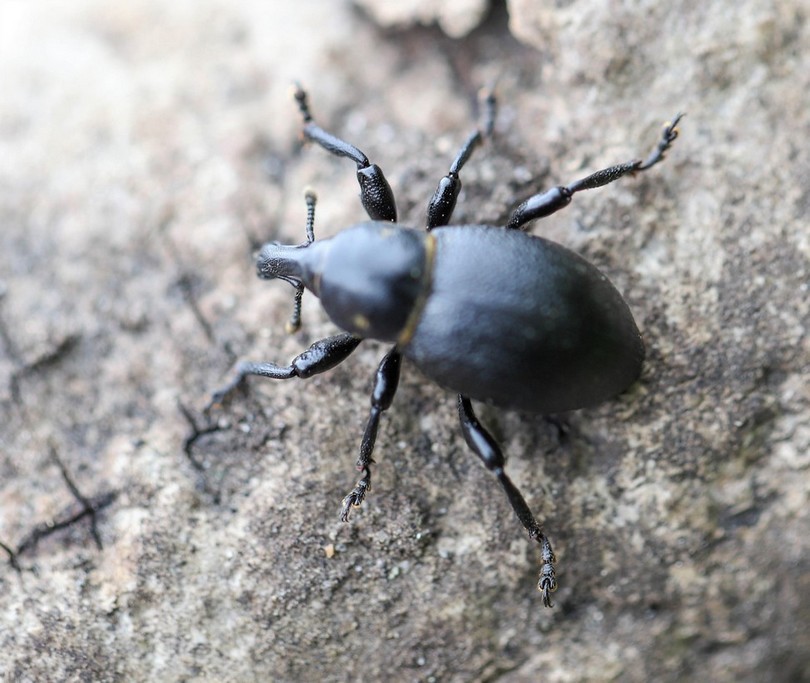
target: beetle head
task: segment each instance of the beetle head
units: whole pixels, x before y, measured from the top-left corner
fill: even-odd
[[[258,276],[263,279],[280,279],[297,287],[303,285],[317,293],[314,274],[312,265],[316,260],[319,243],[309,242],[298,245],[285,245],[278,242],[272,242],[264,245],[258,254],[256,262]]]

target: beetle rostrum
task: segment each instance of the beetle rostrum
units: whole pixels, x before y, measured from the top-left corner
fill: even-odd
[[[504,408],[541,413],[555,413],[596,405],[627,389],[640,375],[644,354],[643,342],[627,303],[597,267],[561,245],[524,232],[531,220],[545,217],[569,205],[575,193],[603,186],[658,164],[676,138],[680,113],[666,127],[649,157],[612,166],[575,181],[531,196],[514,210],[505,226],[449,225],[461,187],[460,172],[480,143],[493,134],[496,107],[493,93],[486,94],[483,125],[468,136],[428,204],[424,231],[398,224],[394,195],[381,169],[354,146],[317,126],[310,113],[306,94],[299,86],[294,94],[303,118],[303,135],[332,154],[355,161],[361,201],[370,219],[323,240],[314,240],[315,194],[307,192],[306,242],[296,245],[266,244],[256,260],[259,278],[284,280],[296,288],[290,331],[299,328],[302,292],[307,289],[319,298],[327,315],[343,332],[316,342],[285,366],[267,362],[240,361],[229,383],[213,394],[209,407],[219,403],[251,374],[275,379],[304,378],[329,370],[345,360],[365,338],[393,344],[381,361],[374,378],[369,415],[356,464],[362,476],[342,504],[341,519],[347,522],[351,508],[361,505],[371,485],[373,454],[381,414],[390,407],[397,388],[403,356],[439,385],[455,393],[464,441],[498,480],[520,522],[540,548],[541,566],[538,586],[545,606],[552,606],[550,594],[556,589],[555,556],[549,541],[519,490],[505,472],[505,454],[488,431],[479,423],[472,406],[473,399]]]

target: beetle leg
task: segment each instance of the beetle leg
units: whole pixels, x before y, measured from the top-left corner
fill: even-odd
[[[663,160],[665,153],[671,146],[678,135],[677,125],[683,115],[679,113],[664,127],[661,138],[653,151],[644,161],[636,160],[603,169],[565,186],[559,186],[533,196],[519,205],[512,213],[506,227],[510,229],[521,229],[531,220],[548,216],[569,205],[574,193],[603,186],[613,182],[626,175],[646,170]]]
[[[448,174],[442,178],[428,206],[427,215],[427,230],[442,226],[447,225],[451,219],[462,185],[459,174],[463,166],[467,163],[476,147],[481,144],[484,138],[488,138],[492,136],[496,111],[496,100],[492,90],[486,90],[483,94],[485,110],[484,126],[471,133],[460,149],[451,165]]]
[[[664,159],[665,154],[669,149],[679,133],[677,126],[684,114],[679,112],[672,120],[663,127],[661,138],[656,147],[644,162],[640,164],[636,170],[642,171],[647,169]]]
[[[363,472],[363,476],[357,483],[355,487],[343,500],[342,509],[340,517],[342,521],[347,522],[351,508],[360,506],[371,485],[371,464],[374,463],[373,454],[381,414],[390,407],[397,389],[400,375],[401,355],[394,346],[381,361],[376,372],[371,398],[371,409],[360,447],[360,452],[356,465],[357,469]]]
[[[360,195],[361,201],[369,216],[373,220],[396,222],[397,215],[395,200],[392,190],[381,169],[378,165],[370,163],[368,157],[357,147],[324,130],[315,124],[309,109],[306,92],[297,84],[294,95],[304,122],[303,135],[318,144],[333,155],[350,158],[357,166],[357,179],[361,190]]]
[[[305,379],[313,375],[327,371],[344,361],[356,348],[362,340],[348,333],[343,333],[315,342],[306,350],[294,358],[289,366],[281,366],[268,362],[241,361],[235,365],[233,377],[227,384],[212,394],[211,399],[205,409],[206,413],[213,407],[222,403],[229,394],[242,384],[248,375],[257,375],[274,379],[289,379],[295,377]]]
[[[546,607],[552,607],[550,593],[557,589],[554,564],[556,559],[550,544],[521,493],[504,471],[505,459],[502,451],[490,433],[480,424],[475,415],[469,398],[458,394],[458,409],[463,435],[467,444],[486,466],[499,480],[514,511],[524,528],[528,531],[530,538],[540,544],[541,549],[542,565],[538,587],[543,595],[543,602]]]

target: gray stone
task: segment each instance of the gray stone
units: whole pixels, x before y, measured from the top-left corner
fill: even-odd
[[[562,5],[510,2],[460,42],[417,27],[387,36],[347,3],[97,2],[0,4],[0,544],[0,559],[23,546],[15,561],[0,565],[0,680],[454,681],[789,681],[810,679],[810,526],[808,522],[810,251],[808,236],[810,37],[803,2],[688,5],[579,1]],[[317,121],[361,146],[388,173],[404,221],[421,224],[427,201],[473,123],[476,89],[496,81],[500,105],[495,139],[469,161],[455,221],[502,222],[517,199],[606,165],[646,154],[667,118],[684,109],[681,136],[664,163],[647,173],[577,197],[570,207],[532,228],[588,256],[624,291],[644,334],[649,355],[641,382],[623,397],[564,418],[567,434],[538,416],[479,409],[509,456],[508,470],[544,523],[558,555],[560,588],[549,611],[534,588],[539,562],[494,480],[468,451],[459,435],[453,398],[405,367],[398,396],[381,424],[373,491],[348,525],[337,521],[341,498],[351,489],[373,372],[385,348],[367,342],[341,367],[305,382],[256,382],[212,416],[217,429],[184,448],[190,417],[205,426],[201,408],[237,356],[286,362],[313,340],[335,332],[312,297],[305,297],[303,331],[290,337],[282,331],[293,304],[291,287],[256,279],[251,252],[262,239],[303,240],[306,185],[319,192],[315,234],[325,237],[362,218],[352,164],[298,143],[300,121],[288,88],[296,78],[308,88]]]

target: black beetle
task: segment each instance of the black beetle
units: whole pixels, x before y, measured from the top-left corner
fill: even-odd
[[[343,502],[341,518],[347,522],[351,507],[360,505],[370,487],[372,456],[381,413],[390,407],[398,385],[401,357],[408,358],[430,378],[458,395],[458,408],[464,440],[499,481],[522,525],[541,547],[542,565],[538,586],[546,606],[551,606],[550,593],[557,588],[552,547],[521,494],[504,471],[505,459],[501,449],[473,413],[471,398],[501,407],[551,414],[595,405],[625,390],[639,376],[644,356],[643,342],[628,306],[609,280],[593,265],[559,244],[521,232],[529,221],[549,215],[567,206],[576,192],[608,184],[626,175],[648,169],[660,161],[678,135],[679,114],[665,126],[656,148],[644,161],[636,160],[606,168],[577,181],[531,196],[513,212],[506,226],[466,225],[447,227],[462,185],[458,174],[475,149],[493,130],[496,100],[490,91],[485,100],[485,124],[467,138],[427,207],[426,232],[398,224],[394,195],[381,169],[354,146],[320,128],[312,120],[305,93],[299,86],[294,93],[304,121],[303,135],[335,155],[347,157],[356,163],[361,200],[371,220],[351,227],[326,240],[314,240],[315,195],[307,192],[306,242],[296,245],[266,244],[256,260],[259,278],[284,280],[297,288],[289,330],[299,327],[301,299],[305,287],[319,298],[328,316],[345,332],[314,343],[287,366],[243,361],[237,364],[233,379],[213,395],[209,407],[220,402],[250,374],[277,379],[306,378],[339,365],[366,338],[395,344],[379,364],[373,386],[370,412],[356,465],[364,474]]]

